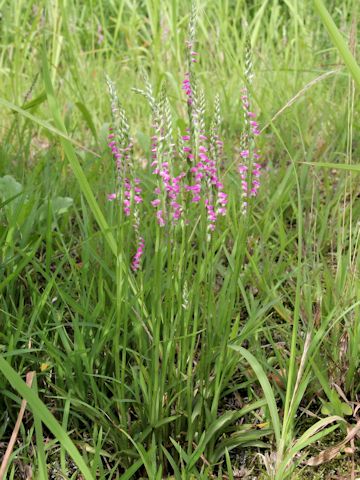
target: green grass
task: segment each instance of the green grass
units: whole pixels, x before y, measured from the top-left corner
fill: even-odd
[[[23,397],[29,404],[5,478],[20,479],[26,465],[31,466],[34,478],[49,479],[51,467],[65,478],[78,478],[71,471],[72,460],[85,479],[146,478],[236,478],[238,452],[263,455],[257,466],[265,476],[279,480],[304,474],[301,461],[316,453],[316,444],[346,437],[346,426],[355,424],[354,408],[359,394],[360,297],[359,266],[359,137],[357,39],[355,26],[356,0],[325,2],[334,25],[318,1],[199,1],[198,46],[200,63],[196,68],[210,107],[216,95],[220,95],[225,143],[225,181],[230,207],[211,241],[207,243],[203,216],[193,210],[189,225],[164,233],[153,220],[150,203],[154,181],[148,166],[140,170],[145,196],[143,231],[146,242],[143,270],[134,275],[129,265],[135,248],[130,221],[124,220],[105,194],[113,190],[113,162],[107,148],[107,130],[112,118],[104,73],[113,79],[129,119],[138,161],[149,157],[150,110],[145,99],[131,89],[143,87],[143,72],[147,72],[157,95],[165,79],[175,124],[182,127],[187,107],[180,87],[186,67],[184,46],[191,7],[187,2],[154,0],[109,2],[41,1],[0,1],[0,102],[1,106],[0,139],[0,457],[10,438]],[[259,139],[264,167],[260,192],[247,217],[240,215],[240,179],[236,172],[243,121],[240,90],[244,84],[244,50],[248,31],[251,39],[255,76],[251,89],[263,131]],[[31,390],[22,382],[27,371],[36,371],[36,384]],[[307,478],[318,470],[306,467]]]

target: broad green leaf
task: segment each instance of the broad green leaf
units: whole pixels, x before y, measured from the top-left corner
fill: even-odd
[[[73,199],[70,197],[62,197],[58,196],[51,200],[51,205],[52,211],[55,217],[59,216],[67,212],[69,209],[73,204]],[[40,220],[44,220],[46,218],[47,214],[47,205],[42,205],[42,206],[39,211],[39,218]]]
[[[4,200],[6,200],[10,198],[10,197],[14,197],[18,196],[21,192],[23,187],[22,186],[19,182],[17,182],[15,178],[10,175],[6,175],[2,177],[0,177],[0,197]]]
[[[0,203],[0,210],[5,207],[5,206],[9,204],[18,197],[24,193],[25,192],[21,192],[17,194],[7,198],[4,202]]]

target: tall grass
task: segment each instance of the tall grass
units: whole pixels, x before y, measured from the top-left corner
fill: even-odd
[[[25,1],[1,2],[0,101],[2,108],[0,159],[0,352],[0,444],[7,445],[23,398],[27,399],[30,412],[25,416],[7,472],[8,478],[19,478],[26,465],[31,466],[35,478],[49,478],[51,469],[72,479],[70,456],[85,478],[188,478],[233,477],[240,466],[235,453],[242,451],[249,458],[258,451],[269,476],[279,479],[296,477],[312,443],[332,441],[335,428],[343,438],[354,420],[358,390],[359,348],[359,212],[356,156],[358,152],[356,90],[346,66],[350,64],[356,81],[356,31],[350,29],[357,2],[326,2],[339,33],[322,10],[305,1],[206,2],[199,7],[197,35],[200,62],[197,75],[206,92],[209,106],[220,95],[225,145],[223,172],[229,197],[228,209],[208,243],[204,213],[194,210],[186,224],[166,234],[156,223],[151,205],[154,178],[143,160],[150,157],[150,110],[146,101],[131,89],[143,87],[143,72],[147,71],[156,96],[165,80],[175,127],[184,130],[187,106],[180,87],[185,71],[185,43],[191,7],[185,2],[135,2]],[[144,194],[142,233],[147,241],[142,268],[135,274],[130,267],[135,247],[131,221],[119,217],[119,210],[105,199],[113,186],[113,166],[106,142],[111,115],[104,74],[105,70],[114,81],[130,121]],[[236,165],[239,161],[243,118],[240,89],[246,82],[244,56],[249,33],[256,76],[249,88],[264,130],[259,138],[264,167],[260,193],[247,215],[241,215],[241,191]],[[36,371],[37,387],[30,391],[21,378],[29,371]],[[332,44],[317,12],[321,13],[340,48],[340,56]]]

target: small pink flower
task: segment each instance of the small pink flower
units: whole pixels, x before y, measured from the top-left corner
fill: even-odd
[[[163,216],[163,212],[162,210],[158,210],[156,214],[159,226],[161,227],[165,226],[165,222]]]
[[[133,258],[132,265],[132,269],[133,271],[137,271],[139,269],[144,250],[145,244],[143,237],[140,237],[138,243],[138,247],[136,252]]]

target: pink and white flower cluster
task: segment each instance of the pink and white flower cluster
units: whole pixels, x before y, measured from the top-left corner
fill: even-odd
[[[202,133],[199,136],[199,147],[198,162],[190,170],[193,175],[194,183],[192,186],[186,185],[185,189],[193,193],[192,202],[197,203],[204,199],[205,207],[207,211],[208,227],[210,231],[214,231],[218,215],[225,215],[228,198],[227,194],[223,191],[224,187],[218,176],[218,170],[215,159],[209,158],[208,137]]]
[[[242,197],[242,212],[246,213],[248,205],[248,199],[257,195],[260,184],[261,166],[258,162],[260,155],[256,147],[255,138],[260,134],[259,125],[256,120],[256,116],[254,112],[250,110],[250,103],[247,89],[243,88],[241,98],[242,104],[245,115],[245,121],[247,129],[244,136],[244,142],[245,148],[240,153],[241,158],[243,159],[238,168],[241,177]]]
[[[133,204],[140,204],[143,200],[141,195],[142,189],[140,186],[141,180],[137,178],[130,179],[126,177],[122,179],[122,174],[125,174],[124,163],[121,159],[125,159],[125,164],[130,165],[130,152],[133,146],[131,142],[124,149],[120,149],[117,145],[115,139],[115,135],[112,128],[110,126],[108,138],[110,141],[108,145],[113,155],[115,162],[117,171],[118,189],[118,193],[111,193],[107,195],[108,200],[112,201],[119,197],[123,200],[123,211],[126,216],[131,216],[131,209]]]
[[[139,218],[138,205],[143,202],[142,193],[141,182],[140,178],[133,176],[133,171],[131,157],[133,145],[131,141],[124,147],[118,144],[116,136],[112,127],[110,127],[108,138],[109,141],[108,145],[115,161],[115,166],[117,174],[117,192],[108,194],[107,197],[110,202],[118,198],[123,206],[123,211],[126,217],[134,216],[134,227],[136,234],[138,246],[131,266],[134,271],[139,269],[145,245],[144,241],[139,232]]]
[[[151,138],[151,162],[152,174],[156,177],[155,196],[151,201],[157,223],[162,228],[172,228],[182,219],[186,225],[189,221],[188,213],[198,205],[203,207],[199,209],[206,212],[208,239],[215,229],[220,216],[225,216],[227,211],[228,197],[220,176],[221,163],[224,145],[219,133],[221,120],[219,100],[215,101],[215,112],[210,130],[206,130],[205,111],[205,98],[203,94],[198,95],[198,90],[194,81],[193,69],[199,55],[194,49],[194,41],[188,41],[188,71],[182,84],[188,107],[188,128],[179,137],[179,147],[177,151],[173,142],[170,109],[164,96],[156,103],[150,86],[147,92],[137,90],[147,96],[153,111],[153,134]],[[129,137],[124,111],[119,118],[124,128],[116,131],[111,128],[108,136],[109,144],[115,163],[117,175],[117,192],[108,195],[109,200],[117,200],[121,203],[125,217],[133,217],[137,248],[131,264],[133,271],[139,270],[145,247],[144,237],[140,232],[140,215],[139,206],[143,201],[141,183],[139,178],[135,176],[135,169],[132,160],[133,145]],[[256,138],[260,133],[255,113],[251,110],[248,91],[244,87],[241,98],[245,119],[245,128],[240,155],[242,160],[238,168],[241,180],[242,212],[246,214],[249,199],[257,195],[260,184],[261,166],[258,161],[260,156],[256,147]],[[110,82],[110,94],[114,87]],[[117,110],[113,108],[113,117]]]

